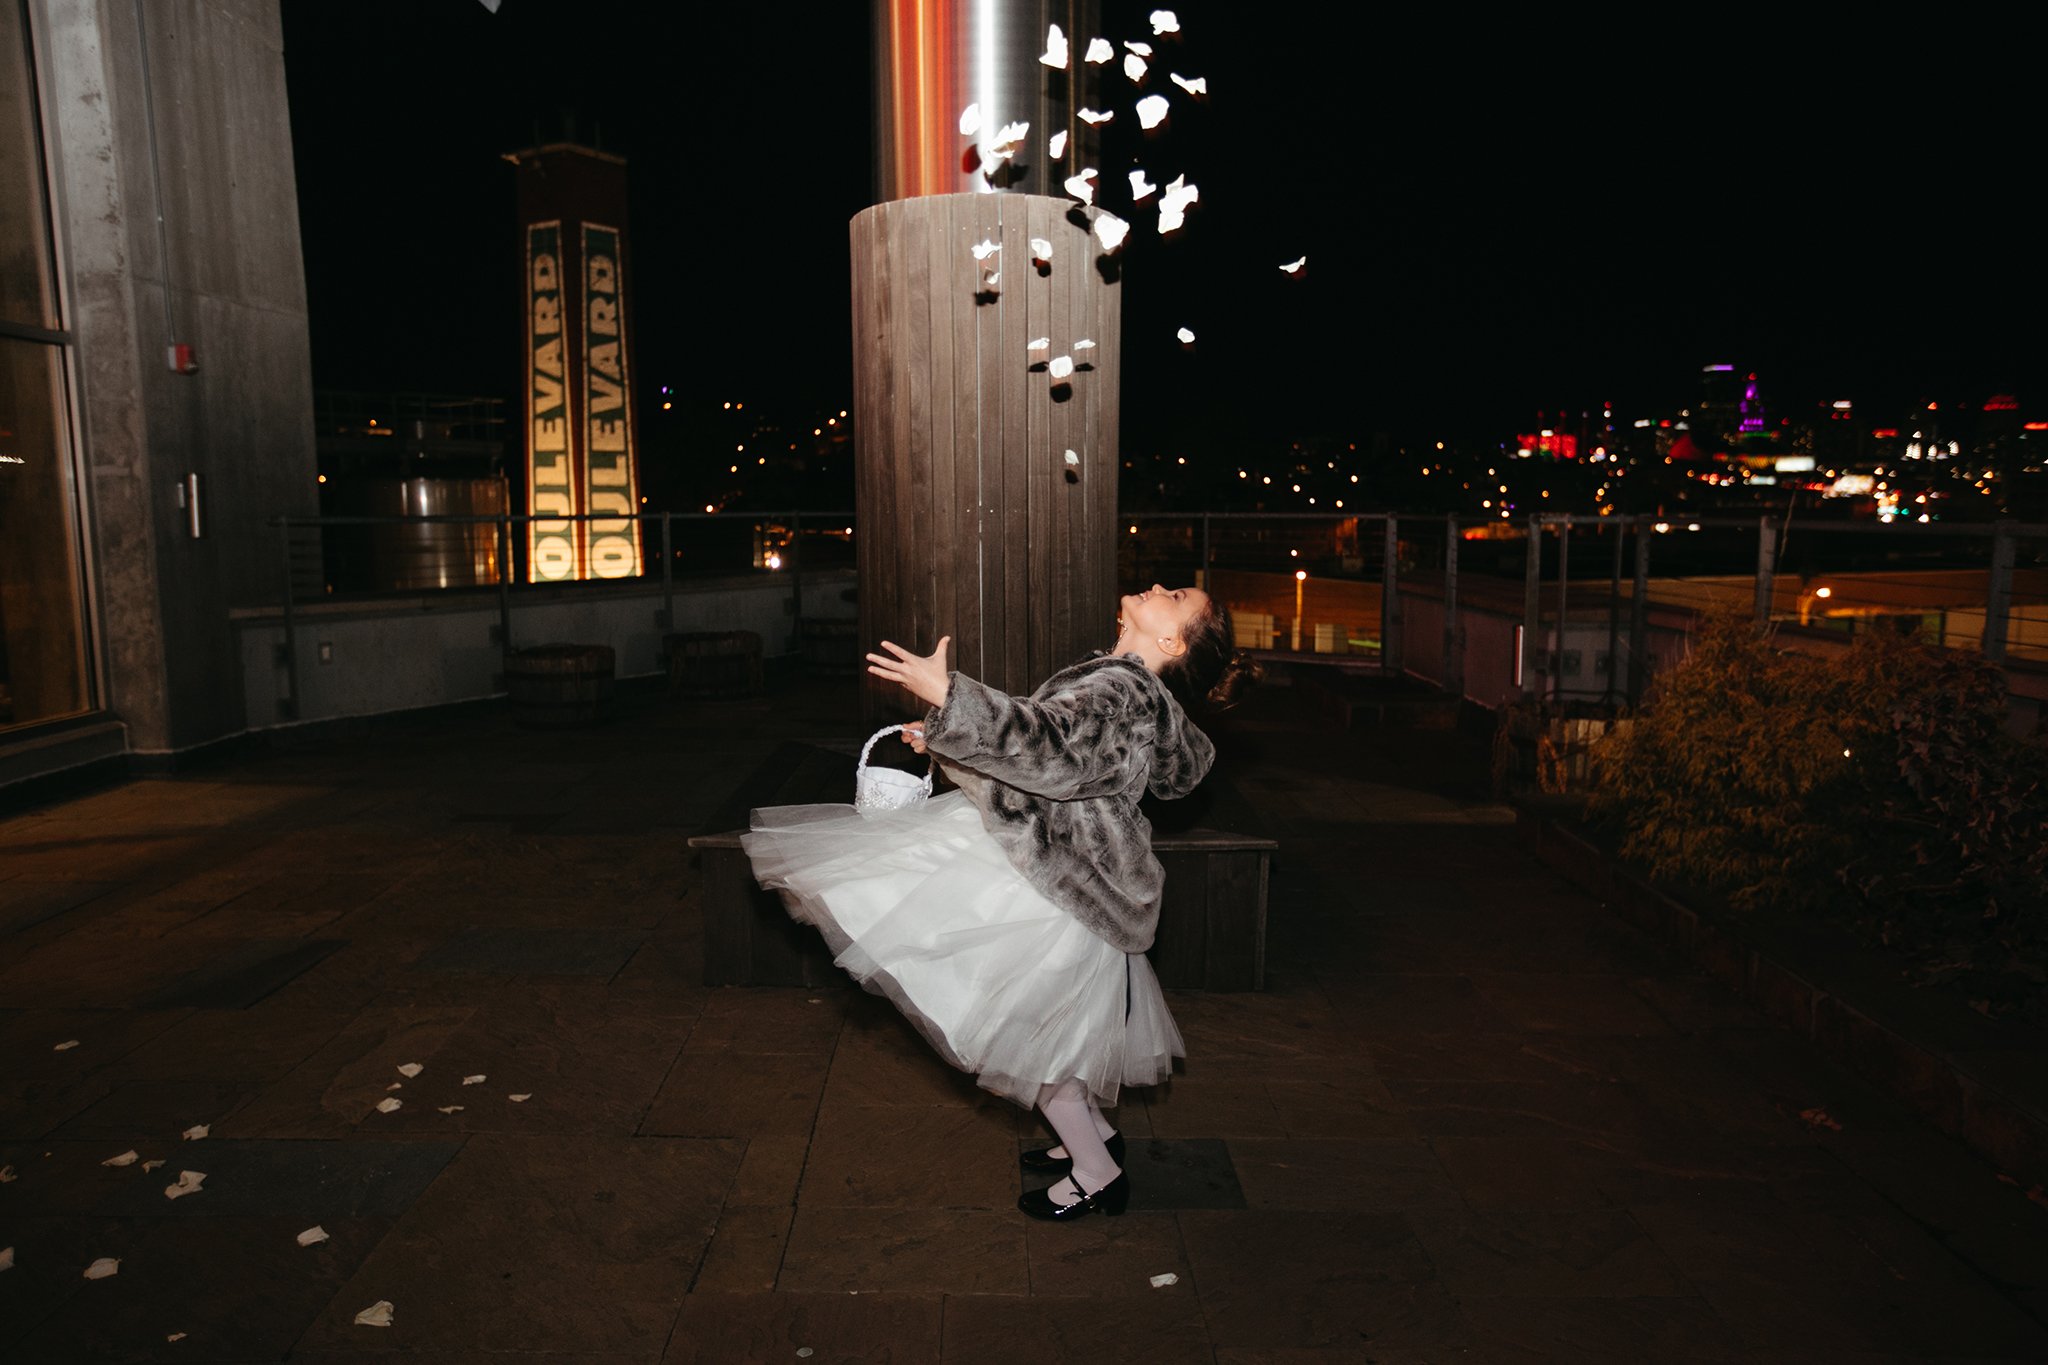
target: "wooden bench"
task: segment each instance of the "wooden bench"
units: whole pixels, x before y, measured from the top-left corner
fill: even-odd
[[[792,920],[777,894],[758,888],[741,843],[751,809],[776,805],[851,802],[855,757],[805,743],[781,745],[747,780],[702,833],[687,842],[699,855],[702,875],[704,975],[706,985],[820,985],[844,979],[815,930]],[[1167,874],[1156,942],[1148,954],[1162,983],[1169,988],[1238,991],[1263,990],[1268,876],[1276,841],[1262,836],[1227,832],[1199,822],[1224,813],[1246,814],[1220,778],[1213,778],[1188,801],[1147,809],[1154,822],[1153,847]]]

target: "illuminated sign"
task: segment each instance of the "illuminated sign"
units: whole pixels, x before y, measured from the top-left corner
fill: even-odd
[[[529,578],[533,581],[557,581],[577,577],[577,548],[573,522],[550,519],[574,515],[576,508],[570,437],[571,427],[565,367],[559,222],[529,225],[526,244],[527,324],[528,513],[536,519],[529,523]]]
[[[1788,456],[1777,458],[1774,463],[1776,472],[1801,472],[1810,471],[1815,468],[1815,460],[1810,456]]]
[[[620,519],[589,521],[584,546],[585,576],[597,578],[632,577],[641,572],[638,521],[631,519],[637,508],[624,325],[619,232],[615,229],[585,222],[581,239],[584,285],[582,385],[585,432],[584,506],[594,518],[616,513]]]

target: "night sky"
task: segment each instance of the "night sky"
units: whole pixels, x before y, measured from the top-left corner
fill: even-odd
[[[1160,181],[1184,167],[1203,195],[1180,238],[1161,241],[1141,216],[1125,265],[1125,448],[1232,449],[1304,437],[1503,440],[1543,411],[1616,405],[1618,418],[1668,411],[1692,399],[1704,363],[1754,368],[1781,412],[1844,396],[1879,422],[1905,405],[2016,392],[2031,415],[2048,403],[2048,255],[2039,248],[2039,128],[2016,36],[1922,19],[1914,29],[1813,34],[1735,26],[1741,10],[1686,11],[1673,35],[1623,32],[1560,17],[1510,30],[1456,7],[1364,28],[1314,18],[1338,6],[1179,4],[1186,40],[1173,68],[1210,78],[1210,104],[1177,111]],[[318,386],[516,395],[519,336],[511,168],[500,155],[567,131],[630,159],[640,389],[669,382],[689,405],[733,397],[835,408],[850,401],[846,225],[870,195],[868,5],[862,0],[782,6],[506,0],[496,16],[474,0],[284,0],[286,53]],[[1110,37],[1149,37],[1144,6],[1106,6]],[[1307,277],[1291,281],[1275,267],[1306,252]],[[1172,336],[1180,324],[1199,334],[1190,354]]]

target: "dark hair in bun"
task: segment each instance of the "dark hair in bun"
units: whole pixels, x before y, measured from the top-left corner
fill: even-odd
[[[1227,607],[1211,596],[1207,609],[1187,621],[1181,633],[1185,651],[1160,671],[1161,680],[1185,708],[1203,705],[1218,711],[1236,705],[1263,674],[1263,669],[1248,652],[1234,647],[1234,634]]]

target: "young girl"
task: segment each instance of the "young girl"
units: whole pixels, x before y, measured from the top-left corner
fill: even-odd
[[[932,753],[961,790],[900,810],[862,813],[844,805],[759,809],[743,842],[762,886],[780,890],[794,917],[818,927],[844,969],[869,989],[889,996],[950,1064],[976,1075],[979,1085],[1044,1114],[1061,1144],[1023,1155],[1024,1167],[1067,1177],[1018,1200],[1021,1211],[1044,1220],[1123,1213],[1129,1199],[1122,1138],[1099,1111],[1115,1105],[1120,1087],[1164,1080],[1184,1046],[1144,952],[1155,936],[1163,879],[1138,802],[1145,792],[1174,799],[1193,791],[1213,762],[1213,746],[1183,711],[1183,700],[1228,705],[1257,674],[1247,657],[1234,651],[1227,616],[1201,589],[1154,587],[1122,598],[1116,646],[1053,675],[1028,699],[1004,695],[945,667],[947,636],[925,657],[886,641],[868,660],[870,673],[904,686],[932,709],[904,734],[916,751]]]

